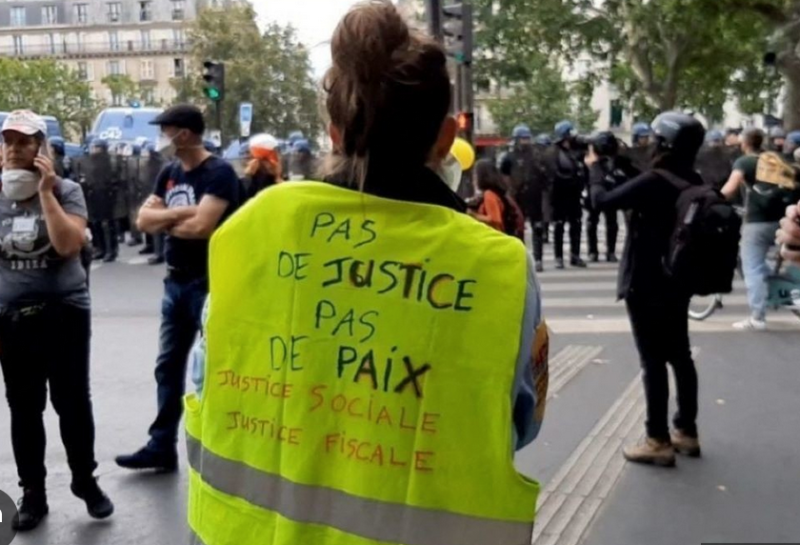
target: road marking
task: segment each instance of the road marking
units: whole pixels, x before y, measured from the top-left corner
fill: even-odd
[[[548,318],[547,323],[551,331],[556,334],[597,333],[631,333],[630,323],[627,317],[621,318],[597,318],[593,319],[577,318]],[[695,333],[741,333],[741,331],[735,330],[732,326],[737,316],[714,316],[701,322],[690,321],[690,332]],[[790,331],[795,332],[800,330],[800,320],[792,315],[770,316],[767,331],[780,332]]]
[[[612,298],[616,294],[617,282],[613,281],[599,281],[596,279],[588,278],[581,282],[562,282],[567,279],[563,276],[558,278],[559,282],[549,282],[545,279],[541,284],[544,297],[549,300],[548,294],[556,292],[567,292],[571,293],[580,292],[609,292]],[[737,296],[724,296],[723,303],[730,301],[730,305],[737,301]],[[744,282],[734,282],[734,289],[745,289]],[[711,298],[704,298],[710,302]]]
[[[93,262],[90,267],[90,270],[93,272],[98,270],[102,268],[104,264],[100,263]]]
[[[602,346],[592,346],[570,345],[560,351],[551,361],[549,367],[549,378],[548,399],[555,397],[566,384],[571,380],[594,359],[602,352]]]
[[[621,451],[622,445],[636,440],[642,436],[641,423],[645,410],[645,400],[639,375],[629,385],[621,396],[605,414],[589,434],[579,445],[540,494],[539,507],[532,542],[536,545],[577,545],[580,541],[602,504],[618,481],[625,464]]]

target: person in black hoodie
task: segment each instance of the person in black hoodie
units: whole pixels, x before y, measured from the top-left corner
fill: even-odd
[[[694,185],[700,185],[704,182],[694,169],[694,163],[705,136],[704,127],[692,116],[675,112],[668,112],[660,115],[653,123],[654,136],[656,140],[652,168],[624,185],[613,188],[598,171],[602,168],[593,152],[586,157],[592,171],[591,197],[594,207],[600,210],[617,209],[631,211],[629,229],[619,274],[618,297],[625,300],[636,344],[640,355],[647,406],[646,439],[642,444],[624,448],[624,455],[629,461],[667,466],[675,465],[675,452],[693,456],[700,456],[700,447],[696,425],[698,385],[696,369],[691,355],[688,328],[688,311],[690,295],[668,277],[663,264],[667,254],[676,214],[675,204],[681,191],[658,171],[666,171]],[[667,362],[673,367],[677,383],[678,411],[674,419],[675,430],[670,434],[668,422],[668,405],[669,391]]]

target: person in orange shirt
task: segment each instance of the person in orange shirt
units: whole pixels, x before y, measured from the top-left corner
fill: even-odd
[[[504,233],[523,239],[524,235],[524,219],[519,207],[510,195],[500,173],[493,162],[488,159],[483,159],[477,162],[475,169],[475,187],[482,195],[482,199],[476,212],[470,212],[476,219]]]

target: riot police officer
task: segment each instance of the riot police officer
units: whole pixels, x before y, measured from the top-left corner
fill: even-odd
[[[786,133],[782,127],[776,126],[769,129],[768,151],[777,151],[779,154],[783,151],[786,140]]]
[[[55,172],[61,179],[72,179],[72,174],[68,159],[66,156],[65,143],[63,138],[59,137],[53,137],[49,139],[50,148],[52,151],[52,159]]]
[[[594,156],[586,161],[597,166],[591,169],[591,183],[607,183],[612,187],[616,187],[637,176],[640,172],[632,163],[629,158],[619,154],[619,141],[612,132],[604,131],[593,136],[590,146],[589,156]],[[609,263],[615,263],[619,260],[616,255],[616,247],[618,231],[618,215],[616,210],[609,209],[602,212],[606,222],[606,258]],[[598,238],[598,229],[601,211],[589,203],[588,234],[590,261],[595,262],[599,261]]]
[[[570,264],[575,267],[584,268],[587,264],[580,258],[580,250],[582,227],[582,194],[587,185],[587,171],[576,145],[576,135],[574,125],[569,121],[561,121],[555,127],[555,145],[548,153],[549,172],[552,178],[551,203],[554,226],[554,250],[557,269],[564,269],[563,247],[565,224],[569,223],[570,255]]]
[[[118,255],[118,242],[116,224],[114,220],[116,193],[114,186],[112,161],[108,149],[108,143],[103,139],[93,139],[89,148],[89,155],[83,159],[82,174],[87,192],[87,202],[89,210],[90,227],[95,248],[93,256],[95,260],[101,260],[105,262],[112,262],[116,260]]]
[[[526,125],[520,124],[513,129],[511,150],[502,157],[500,171],[507,179],[513,195],[521,207],[526,218],[530,223],[533,230],[533,248],[537,272],[543,272],[543,259],[544,227],[549,215],[545,210],[545,203],[544,199],[547,182],[540,150],[534,148],[531,129]]]

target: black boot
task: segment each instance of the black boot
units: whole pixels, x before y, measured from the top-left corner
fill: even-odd
[[[587,266],[586,262],[582,260],[579,256],[572,256],[570,260],[571,267],[572,266],[578,268],[586,268]]]
[[[544,268],[542,263],[541,261],[537,261],[535,267],[535,269],[537,273],[541,273],[544,272]]]
[[[163,452],[154,450],[146,446],[138,451],[130,455],[120,455],[115,460],[118,466],[128,469],[139,470],[152,469],[162,473],[170,473],[176,471],[178,466],[177,452]]]
[[[607,262],[610,263],[618,263],[618,259],[615,253],[609,253],[607,256]]]
[[[18,502],[18,511],[12,521],[12,526],[16,531],[21,532],[29,531],[35,529],[49,512],[49,509],[44,488],[39,488],[35,489],[24,489],[23,496]]]
[[[92,518],[99,519],[105,519],[112,515],[114,511],[114,506],[112,502],[100,488],[97,483],[97,479],[93,477],[75,480],[71,483],[71,491],[77,497],[85,501],[88,513]]]
[[[563,258],[556,258],[556,263],[555,268],[559,270],[561,270],[565,269],[565,265],[564,260]]]
[[[599,261],[599,255],[596,253],[590,253],[589,258],[592,263],[598,263]]]

